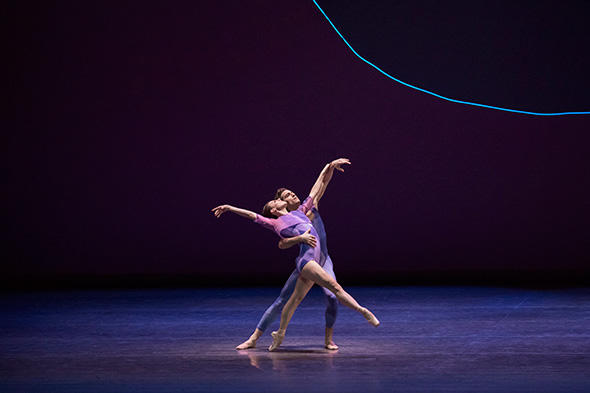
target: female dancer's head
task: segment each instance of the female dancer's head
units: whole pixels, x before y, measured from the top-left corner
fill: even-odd
[[[287,209],[288,203],[280,199],[273,199],[265,204],[262,211],[262,216],[269,218],[277,218],[282,215],[287,213]]]

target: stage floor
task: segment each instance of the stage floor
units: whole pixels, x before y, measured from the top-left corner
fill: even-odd
[[[25,293],[5,293],[0,295],[0,392],[357,392],[590,392],[590,288],[545,290],[469,287],[390,287],[368,288],[352,287],[347,289],[361,304],[371,308],[383,324],[377,328],[370,326],[361,316],[341,306],[335,328],[335,341],[341,348],[334,352],[323,349],[325,302],[321,290],[314,288],[296,312],[280,351],[269,354],[270,328],[260,340],[257,349],[237,351],[233,348],[250,335],[262,313],[278,294],[279,288],[81,291]]]

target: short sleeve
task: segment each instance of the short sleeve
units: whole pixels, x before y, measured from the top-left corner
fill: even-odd
[[[298,209],[299,210],[306,214],[308,211],[312,209],[313,205],[313,198],[310,196],[308,196],[303,202]]]
[[[272,230],[270,231],[275,231],[275,227],[273,224],[274,219],[270,219],[262,216],[258,214],[256,214],[256,218],[255,218],[254,222],[262,226],[267,229]]]

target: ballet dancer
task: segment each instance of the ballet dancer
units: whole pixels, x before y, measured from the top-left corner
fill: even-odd
[[[289,299],[295,288],[296,283],[299,276],[299,271],[294,269],[282,289],[279,296],[275,300],[266,310],[258,323],[256,328],[250,337],[245,341],[236,347],[237,350],[243,350],[256,347],[256,342],[262,335],[268,326],[275,320],[286,301]],[[318,210],[319,206],[315,206],[306,214],[319,236],[321,252],[320,257],[320,265],[329,275],[335,279],[332,260],[328,254],[327,247],[327,237],[322,219]],[[339,348],[333,340],[334,325],[336,320],[338,308],[338,301],[335,295],[326,288],[322,288],[326,297],[327,305],[325,313],[325,319],[326,323],[325,332],[325,348],[329,350],[336,350]],[[308,229],[304,234],[280,240],[278,246],[280,249],[286,249],[300,243],[305,243],[312,247],[315,247],[316,239]],[[295,193],[288,189],[284,188],[279,188],[275,195],[275,199],[280,199],[287,202],[287,210],[290,211],[296,210],[301,204],[300,200]],[[326,179],[326,183],[329,183],[330,179]]]
[[[351,162],[347,159],[339,159],[333,161],[325,166],[320,174],[309,195],[297,209],[291,212],[287,212],[287,202],[279,199],[269,201],[263,208],[263,217],[251,211],[228,205],[220,205],[211,210],[218,219],[224,213],[228,211],[250,219],[266,228],[275,232],[283,239],[301,235],[308,231],[318,240],[318,235],[306,213],[316,206],[323,195],[327,185],[327,180],[331,179],[334,169],[344,172],[341,166]],[[281,314],[281,324],[279,330],[271,333],[273,341],[268,351],[276,350],[284,338],[288,324],[295,310],[313,285],[317,284],[331,291],[342,304],[360,313],[372,326],[378,326],[380,323],[370,310],[359,305],[357,301],[343,289],[341,285],[321,267],[321,245],[317,241],[314,247],[302,241],[299,255],[296,259],[296,267],[300,274],[297,280],[293,294],[285,305]]]

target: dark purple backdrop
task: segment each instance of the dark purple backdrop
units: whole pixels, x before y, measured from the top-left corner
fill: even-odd
[[[5,280],[78,275],[193,275],[215,279],[223,277],[286,277],[293,268],[296,250],[279,251],[276,235],[230,213],[216,221],[209,209],[225,202],[258,211],[279,186],[288,186],[304,198],[324,164],[335,157],[349,157],[354,164],[343,174],[336,174],[320,205],[337,274],[350,277],[366,275],[394,276],[406,272],[573,270],[588,273],[589,225],[590,116],[538,117],[481,109],[442,101],[390,81],[353,56],[311,2],[235,1],[147,5],[142,2],[83,3],[66,1],[37,8],[13,7],[13,77],[15,126],[7,134],[6,240],[3,274]],[[588,100],[572,110],[589,110]]]

